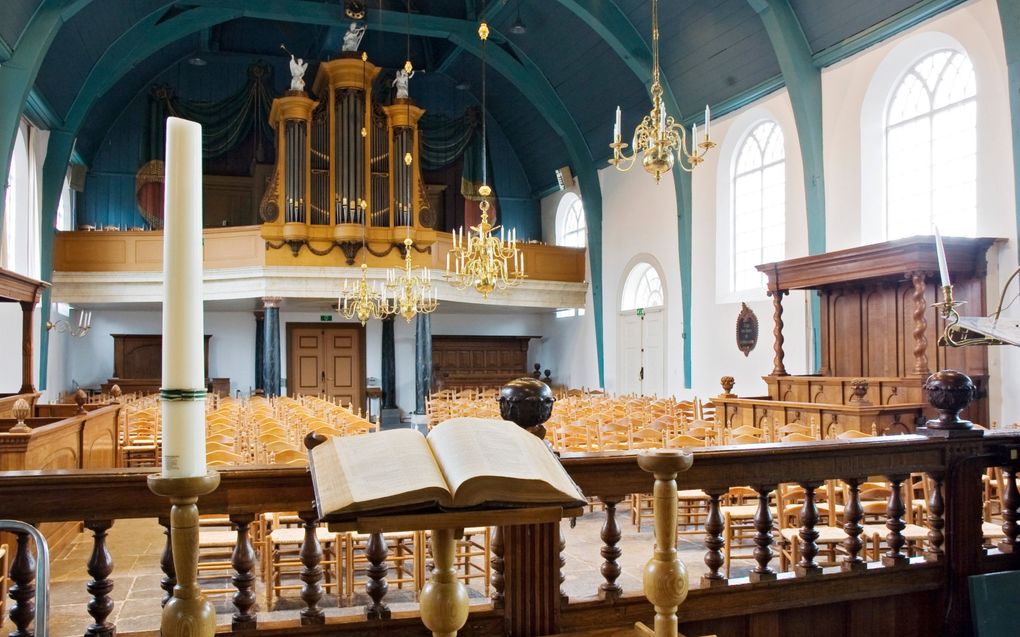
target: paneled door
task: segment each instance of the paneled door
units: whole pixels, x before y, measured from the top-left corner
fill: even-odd
[[[650,308],[637,311],[621,312],[618,327],[619,346],[618,351],[620,375],[618,381],[619,393],[662,396],[665,389],[664,375],[665,367],[664,350],[665,330],[664,315],[660,308]]]
[[[364,331],[361,326],[344,324],[287,324],[288,360],[287,376],[288,394],[323,395],[330,398],[339,398],[344,404],[351,402],[357,407],[363,407],[365,379],[364,362]]]

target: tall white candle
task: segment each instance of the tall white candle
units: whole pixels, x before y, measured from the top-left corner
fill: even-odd
[[[621,135],[622,125],[622,112],[620,106],[617,106],[616,111],[616,115],[614,127],[614,142],[620,139]]]
[[[942,238],[936,225],[935,227],[935,233],[937,256],[941,282],[942,287],[950,286],[951,284],[944,247]]]
[[[691,144],[691,153],[696,156],[697,152],[698,145],[697,130],[697,126],[695,122],[692,126],[692,131],[691,135],[692,139]]]
[[[710,125],[711,115],[709,106],[706,103],[705,112],[705,131],[704,131],[706,142],[709,138],[710,134]]]
[[[165,195],[164,210],[164,293],[162,319],[162,388],[172,394],[175,390],[200,391],[205,389],[203,302],[202,221],[202,178],[201,125],[171,116],[166,123]],[[205,398],[189,399],[164,399],[162,403],[163,430],[162,473],[165,477],[189,477],[205,475]]]

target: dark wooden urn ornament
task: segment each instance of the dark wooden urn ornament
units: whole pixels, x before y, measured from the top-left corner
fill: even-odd
[[[747,357],[751,351],[755,348],[758,341],[759,326],[757,317],[751,308],[742,302],[742,307],[736,321],[736,339],[738,349]]]
[[[939,418],[927,421],[924,430],[919,432],[934,437],[983,436],[983,430],[974,428],[971,422],[960,418],[959,414],[973,400],[976,389],[970,377],[959,371],[946,369],[933,373],[926,380],[923,387],[927,400],[940,413]]]
[[[513,422],[543,440],[546,434],[544,423],[550,419],[555,399],[551,389],[547,384],[535,378],[527,377],[522,377],[509,382],[501,388],[499,399],[501,417],[505,420]]]

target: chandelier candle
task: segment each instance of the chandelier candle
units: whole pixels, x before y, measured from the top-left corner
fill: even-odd
[[[940,274],[941,284],[943,287],[947,287],[951,286],[944,246],[943,243],[942,238],[937,226],[934,227],[938,265]]]
[[[206,476],[204,411],[205,405],[202,233],[202,180],[201,125],[171,116],[166,123],[166,151],[164,245],[164,293],[162,311],[162,377],[161,398],[163,429],[162,476],[170,478]]]

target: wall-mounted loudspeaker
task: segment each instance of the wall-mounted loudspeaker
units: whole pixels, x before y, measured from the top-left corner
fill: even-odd
[[[71,189],[77,192],[83,192],[85,187],[87,170],[87,166],[80,164],[71,164],[69,170],[69,185]]]
[[[556,176],[558,185],[560,190],[572,187],[574,184],[574,179],[571,170],[568,165],[556,170]]]

